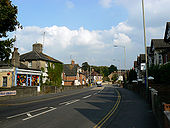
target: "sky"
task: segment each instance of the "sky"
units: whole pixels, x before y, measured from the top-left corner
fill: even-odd
[[[126,49],[126,65],[127,69],[133,68],[133,63],[137,58],[138,55],[144,53],[143,25],[142,12],[142,0],[47,0],[11,0],[14,5],[18,6],[18,13],[17,18],[23,27],[23,29],[18,29],[12,33],[12,36],[16,36],[16,41],[14,46],[19,48],[20,55],[21,54],[28,52],[32,50],[32,44],[37,42],[43,44],[43,52],[48,55],[65,63],[71,63],[71,59],[73,59],[81,66],[82,62],[87,62],[91,65],[104,66],[116,65],[120,69],[125,69],[125,59],[123,45]],[[144,0],[145,10],[147,46],[150,46],[151,39],[160,39],[164,38],[166,22],[169,22],[170,18],[169,11],[170,0]],[[114,45],[119,45],[119,47],[114,47]],[[42,35],[45,31],[45,36]]]

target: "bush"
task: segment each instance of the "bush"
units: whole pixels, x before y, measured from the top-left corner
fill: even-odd
[[[169,85],[170,81],[170,63],[167,63],[167,64],[159,66],[160,65],[155,65],[151,66],[148,70],[149,76],[153,76],[154,78],[154,82],[157,83],[168,83]]]
[[[105,77],[104,76],[103,81],[110,81],[109,77]]]

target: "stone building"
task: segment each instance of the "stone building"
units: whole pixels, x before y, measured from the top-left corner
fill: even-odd
[[[28,68],[38,69],[43,71],[43,80],[42,80],[44,84],[46,81],[48,76],[47,72],[49,62],[50,64],[53,63],[58,63],[63,64],[62,62],[51,57],[43,53],[43,45],[39,43],[35,43],[34,45],[33,43],[32,51],[29,52],[21,55],[20,57],[20,61],[24,64],[28,66]]]

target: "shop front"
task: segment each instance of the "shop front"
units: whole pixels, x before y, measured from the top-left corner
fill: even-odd
[[[39,91],[40,87],[40,79],[41,71],[39,70],[21,69],[16,68],[15,75],[15,79],[16,77],[15,82],[15,86],[31,86],[29,87],[33,86],[37,86]]]

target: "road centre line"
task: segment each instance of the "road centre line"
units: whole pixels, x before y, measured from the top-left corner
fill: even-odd
[[[80,101],[80,99],[76,99],[78,100],[75,100],[64,105],[69,105],[74,103]]]
[[[68,105],[74,103],[78,101],[80,101],[80,99],[75,99],[77,100],[73,100],[60,103],[59,105],[64,105],[62,104]]]
[[[82,98],[85,99],[92,96],[90,95],[86,96]]]
[[[7,117],[7,119],[15,118],[16,117],[24,115],[30,113],[42,110],[49,108],[47,107],[42,107],[44,108],[37,109],[30,111],[22,113],[15,115]]]
[[[23,120],[23,121],[36,117],[49,112],[54,110],[58,108],[53,108],[51,109],[40,113],[27,118],[21,120]]]
[[[102,127],[102,126],[113,114],[117,109],[120,103],[121,97],[119,91],[118,92],[116,88],[116,93],[117,91],[118,96],[117,100],[115,104],[108,114],[97,124],[92,128],[98,128]]]

